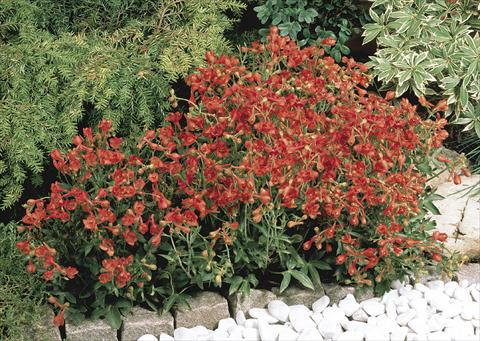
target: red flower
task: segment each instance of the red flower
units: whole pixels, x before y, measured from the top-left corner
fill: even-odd
[[[111,257],[114,255],[114,242],[112,239],[108,238],[103,238],[100,243],[99,248],[104,251]]]
[[[73,279],[78,273],[78,270],[74,267],[68,267],[64,269],[66,275],[69,279]]]
[[[137,241],[137,236],[135,232],[130,230],[131,229],[126,229],[123,233],[123,237],[124,237],[127,244],[131,246],[134,246]]]
[[[113,137],[109,139],[109,143],[111,148],[115,149],[119,149],[121,146],[123,140],[122,139],[122,138],[117,137]]]
[[[105,284],[111,281],[113,277],[112,273],[108,272],[106,272],[101,274],[98,276],[99,280],[102,284]]]
[[[96,231],[98,231],[96,219],[94,215],[90,215],[85,219],[83,219],[83,223],[85,228],[89,230]]]
[[[98,126],[99,129],[105,134],[109,131],[112,126],[112,122],[109,120],[107,120],[103,119]]]
[[[53,324],[58,327],[64,325],[64,315],[65,311],[66,310],[62,309],[59,314],[55,316],[53,320]]]

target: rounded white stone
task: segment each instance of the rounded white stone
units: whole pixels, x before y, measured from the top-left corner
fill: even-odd
[[[298,336],[297,340],[300,341],[319,341],[323,340],[323,338],[319,331],[315,328],[307,328],[309,329],[304,329]]]
[[[162,332],[159,336],[159,341],[174,341],[175,339],[171,336],[167,334]],[[148,341],[146,340],[139,340],[141,339],[137,340],[138,341]],[[154,341],[153,339],[150,341]]]
[[[472,301],[472,298],[468,289],[464,287],[459,286],[461,287],[459,287],[455,289],[453,297],[458,300],[461,301]]]
[[[245,340],[254,341],[259,341],[260,339],[260,335],[258,329],[254,328],[245,328],[242,333]]]
[[[334,339],[339,335],[342,333],[342,328],[340,324],[341,323],[335,322],[337,321],[327,319],[323,319],[318,325],[318,330],[324,339]]]
[[[195,340],[196,338],[196,333],[190,329],[189,328],[181,327],[174,330],[174,339],[177,341],[188,341]],[[225,333],[227,336],[228,338],[228,335],[225,331]]]
[[[368,330],[365,335],[365,341],[371,341],[388,340],[389,338],[389,334],[378,330],[372,329],[370,330]]]
[[[385,306],[386,314],[390,319],[395,320],[396,320],[397,316],[398,316],[395,304],[391,301],[388,301]]]
[[[245,327],[248,328],[258,328],[258,320],[256,319],[246,319],[246,320],[244,324]]]
[[[321,312],[328,306],[330,302],[330,298],[329,297],[325,295],[316,301],[312,304],[312,308],[313,312],[317,313]]]
[[[368,320],[368,316],[362,308],[360,308],[355,312],[353,313],[352,318],[354,321],[365,322]],[[395,307],[394,304],[393,306]]]
[[[242,326],[235,326],[237,325],[230,327],[228,331],[229,337],[229,339],[233,339],[232,338],[241,340],[243,337],[243,330],[246,328]]]
[[[420,318],[416,317],[408,322],[408,327],[410,328],[416,333],[420,335],[421,334],[427,334],[429,330],[428,331],[428,326],[427,322],[425,318]]]
[[[270,324],[278,323],[278,319],[269,314],[268,310],[263,308],[250,308],[248,312],[251,317],[259,320],[263,320]]]
[[[437,331],[437,332],[428,333],[427,336],[428,341],[451,341],[451,336],[446,333],[441,331]]]
[[[445,285],[444,281],[440,280],[435,280],[427,282],[427,286],[432,290],[434,290],[443,291],[445,286]]]
[[[409,301],[422,299],[424,297],[424,293],[415,289],[412,289],[404,294],[404,298],[405,296]]]
[[[138,337],[137,341],[158,341],[157,337],[151,334],[147,334],[143,335],[139,338]],[[170,340],[174,340],[173,337],[168,336],[172,339]]]
[[[446,322],[446,318],[440,314],[433,314],[429,319],[427,323],[428,323],[429,332],[434,332],[443,330],[443,329],[445,326]]]
[[[357,311],[360,307],[360,305],[352,294],[348,294],[346,297],[339,302],[339,308],[342,309],[347,317],[351,317],[355,311]]]
[[[443,316],[448,319],[456,316],[462,313],[462,304],[459,302],[452,302],[449,307],[450,308],[446,309],[442,312],[442,316]]]
[[[237,325],[236,321],[232,318],[224,318],[226,319],[222,319],[218,322],[218,326],[217,329],[228,331],[228,329],[232,327],[233,326],[237,326]]]
[[[396,319],[396,321],[400,326],[404,326],[407,325],[409,321],[413,319],[416,315],[416,311],[413,309],[408,310],[408,311],[398,315]]]
[[[210,340],[215,341],[223,341],[228,340],[229,336],[227,332],[228,331],[218,329],[214,331],[210,337]],[[176,341],[177,341],[176,337],[175,340]]]
[[[408,332],[408,328],[406,327],[399,327],[391,332],[390,339],[392,341],[404,341],[406,337]]]
[[[333,306],[325,308],[324,312],[323,310],[323,315],[324,317],[329,319],[340,323],[344,318],[345,320],[345,315],[344,311],[337,306],[335,305],[333,305]]]
[[[363,341],[364,336],[362,333],[355,331],[345,331],[338,336],[336,340],[339,341]]]
[[[474,287],[470,289],[470,293],[474,301],[479,302],[480,302],[480,291],[479,291]]]
[[[440,311],[444,311],[449,309],[450,303],[450,299],[448,296],[443,293],[438,291],[436,295],[431,298],[431,300],[430,304],[436,309]]]
[[[394,289],[387,292],[382,296],[381,303],[385,304],[390,301],[393,301],[399,297],[398,290]]]
[[[445,284],[444,293],[450,297],[453,297],[454,292],[457,287],[459,287],[459,286],[458,282],[454,281],[450,281],[452,282],[448,282]]]
[[[290,311],[289,316],[289,320],[292,326],[295,330],[296,332],[300,332],[304,329],[309,328],[315,328],[316,326],[315,322],[307,315],[298,311],[297,312],[293,311]]]
[[[411,309],[410,308],[408,304],[399,304],[401,305],[397,305],[396,310],[397,310],[397,314],[399,315],[407,312]]]
[[[291,328],[284,326],[284,328],[282,328],[279,330],[278,341],[284,341],[297,340],[298,336],[298,333],[297,333]]]
[[[278,300],[273,300],[268,303],[268,310],[269,314],[280,321],[285,322],[288,320],[290,309],[288,305],[282,301]]]
[[[354,321],[349,321],[345,324],[344,328],[345,327],[344,329],[348,331],[351,331],[360,332],[363,336],[367,330],[368,324],[364,322]]]
[[[293,311],[297,313],[302,313],[309,316],[312,315],[313,312],[307,307],[304,305],[300,305],[301,304],[297,305],[293,305],[289,306],[291,312],[292,311]]]
[[[196,340],[200,341],[203,340],[207,340],[212,332],[205,327],[200,325],[189,329],[196,335]]]
[[[362,308],[368,315],[373,316],[377,316],[383,314],[385,311],[385,305],[380,303],[377,298],[373,298],[364,301],[360,304]]]
[[[469,283],[467,279],[464,279],[460,281],[459,282],[460,287],[467,288],[469,285]]]
[[[460,316],[465,320],[471,320],[473,319],[474,309],[480,309],[480,306],[479,308],[478,304],[470,304],[473,302],[464,302]]]
[[[278,331],[277,329],[272,327],[267,321],[263,320],[259,320],[258,325],[258,329],[261,341],[267,341],[274,340],[276,339],[278,335]]]
[[[246,319],[245,315],[243,311],[239,311],[236,313],[235,320],[238,326],[239,325],[244,325],[246,321]]]
[[[397,279],[398,280],[394,280],[391,284],[391,288],[393,289],[397,289],[397,290],[401,288],[405,285],[405,282],[403,282]]]
[[[429,290],[432,290],[423,284],[421,283],[417,283],[414,285],[414,289],[421,292],[425,292]]]

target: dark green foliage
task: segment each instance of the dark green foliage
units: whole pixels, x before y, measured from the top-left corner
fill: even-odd
[[[108,2],[96,0],[67,1],[45,0],[4,0],[0,5],[0,209],[12,207],[21,195],[25,181],[31,177],[33,183],[40,183],[44,163],[49,152],[56,147],[64,148],[77,132],[79,123],[93,125],[103,117],[111,120],[122,135],[160,122],[168,105],[166,100],[172,82],[185,75],[194,67],[202,64],[204,53],[211,49],[220,52],[227,52],[231,46],[222,34],[231,27],[233,20],[226,16],[226,12],[237,14],[244,6],[239,0],[216,0],[207,2],[200,0],[117,0]]]
[[[15,224],[4,225],[0,223],[0,340],[25,341],[29,340],[25,333],[41,315],[43,291],[42,283],[24,270],[24,260],[15,246],[16,240]]]
[[[333,37],[337,42],[336,46],[326,48],[326,53],[334,57],[338,63],[343,55],[348,55],[350,51],[346,44],[350,36],[354,33],[358,33],[360,28],[365,22],[368,17],[367,12],[358,5],[358,1],[346,0],[266,0],[254,9],[258,14],[258,18],[261,20],[262,24],[274,25],[278,27],[282,35],[288,35],[293,39],[298,41],[299,46],[318,43],[328,37]],[[268,29],[261,29],[260,34],[265,37],[268,33]]]

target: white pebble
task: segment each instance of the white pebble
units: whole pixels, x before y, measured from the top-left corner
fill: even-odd
[[[455,302],[451,302],[449,308],[445,310],[442,312],[442,316],[443,316],[448,319],[456,316],[462,313],[462,305],[460,302],[454,301]]]
[[[470,289],[470,293],[474,301],[479,302],[480,302],[480,291],[479,291],[475,288],[474,287]]]
[[[288,318],[290,310],[289,306],[282,301],[278,300],[273,300],[268,303],[268,310],[269,314],[280,321],[285,322],[289,319]]]
[[[211,334],[210,340],[215,341],[223,341],[228,340],[229,336],[227,332],[228,331],[218,329],[214,331],[213,330],[212,336]],[[177,341],[176,337],[175,336],[175,341]],[[192,340],[191,338],[190,341]]]
[[[364,336],[362,333],[355,331],[345,331],[338,336],[336,340],[339,341],[363,341]]]
[[[333,306],[325,308],[325,310],[323,312],[323,316],[331,320],[335,321],[339,323],[344,319],[345,319],[345,315],[344,311],[339,308],[335,303]]]
[[[228,329],[229,339],[237,339],[241,340],[243,337],[243,331],[245,328],[246,327],[234,325],[236,326],[233,326]]]
[[[342,309],[347,317],[351,317],[355,311],[357,311],[360,307],[360,305],[352,294],[348,294],[346,297],[339,302],[339,308]]]
[[[385,304],[390,301],[394,301],[395,299],[399,297],[398,290],[394,289],[387,292],[382,296],[381,303]]]
[[[449,309],[450,303],[450,299],[448,296],[441,292],[437,292],[437,294],[431,298],[430,304],[436,309],[440,311],[444,311]]]
[[[298,311],[297,312],[293,311],[290,311],[289,316],[289,320],[295,331],[300,332],[304,329],[309,328],[315,328],[316,325],[314,321],[307,315]]]
[[[408,327],[410,327],[415,333],[420,334],[427,334],[429,330],[428,331],[428,327],[427,322],[425,318],[414,318],[408,322]]]
[[[472,301],[472,298],[469,291],[464,287],[459,287],[455,289],[454,294],[454,298],[460,301]]]
[[[266,310],[268,309],[260,308],[250,308],[248,314],[253,318],[255,318],[259,320],[263,320],[270,324],[278,323],[278,319],[269,314],[270,313]]]
[[[288,327],[283,327],[285,328],[280,329],[278,339],[278,341],[284,341],[297,340],[298,336],[298,333],[297,333],[292,329]]]
[[[244,324],[245,327],[248,328],[258,328],[258,320],[256,319],[246,319],[246,320]]]
[[[313,312],[317,313],[321,312],[328,306],[330,302],[330,298],[329,297],[325,295],[316,301],[312,304],[312,308]]]
[[[188,341],[195,340],[196,338],[196,333],[190,329],[189,328],[181,327],[174,330],[174,339],[177,341]],[[228,335],[225,331],[225,333],[227,336],[228,338]]]
[[[353,320],[361,322],[365,322],[368,320],[368,316],[362,308],[360,308],[355,312],[353,313],[352,318]],[[394,304],[393,306],[395,307]]]
[[[267,321],[263,320],[259,320],[258,325],[259,334],[262,341],[269,341],[274,340],[276,339],[278,335],[278,331],[276,328],[272,328],[272,327]]]
[[[237,325],[236,321],[232,318],[224,318],[226,319],[222,319],[218,322],[218,326],[217,329],[228,331],[230,327],[234,326],[238,326]]]
[[[302,313],[308,316],[310,316],[312,313],[313,312],[304,305],[300,305],[300,304],[298,305],[293,305],[289,306],[290,310],[290,311],[294,311],[296,313]]]
[[[254,328],[245,328],[242,333],[245,340],[254,341],[259,341],[260,339],[260,335],[258,329]]]
[[[447,333],[440,331],[436,331],[438,332],[435,332],[427,334],[427,339],[430,341],[451,341],[451,337]]]
[[[428,327],[430,332],[442,331],[445,326],[446,322],[446,318],[444,317],[440,314],[435,314],[431,316],[428,321]]]
[[[460,287],[466,288],[470,285],[469,284],[468,280],[464,279],[460,281],[459,282]]]
[[[142,335],[139,339],[138,337],[137,341],[158,341],[157,337],[153,336],[155,335],[148,334],[144,334],[146,335]],[[170,340],[174,340],[173,338],[169,336],[172,339]]]
[[[427,282],[427,286],[432,290],[444,291],[445,283],[441,280],[434,280],[432,281]]]
[[[401,281],[397,279],[398,280],[394,280],[391,284],[391,288],[394,289],[398,290],[398,289],[402,288],[405,284],[405,282],[401,282]]]
[[[175,339],[171,336],[167,334],[162,332],[159,336],[159,341],[174,341]],[[138,341],[148,341],[146,340],[139,340],[141,339],[137,340]],[[152,341],[154,341],[153,338]]]
[[[297,339],[299,341],[319,341],[323,340],[323,338],[319,331],[315,328],[311,328],[307,329],[304,329],[299,335]]]
[[[339,336],[342,332],[342,328],[338,322],[326,319],[323,319],[318,326],[318,330],[324,339],[333,339]]]
[[[385,306],[379,302],[377,298],[373,298],[364,301],[360,304],[362,308],[368,315],[373,316],[377,316],[383,314],[385,311]]]
[[[404,298],[405,296],[409,301],[421,299],[424,297],[424,293],[415,289],[412,289],[404,294]]]
[[[391,302],[387,302],[385,306],[386,314],[390,319],[395,320],[396,320],[397,316],[398,316],[395,304],[394,303],[390,301]]]
[[[246,320],[246,319],[245,315],[243,311],[239,311],[236,313],[235,320],[238,325],[244,326],[243,325],[245,324]]]
[[[389,338],[389,337],[388,333],[385,333],[381,331],[373,329],[367,331],[365,337],[365,341],[377,341],[388,340]]]
[[[452,281],[453,282],[448,282],[445,284],[444,293],[450,297],[453,297],[453,295],[455,291],[455,289],[459,287],[459,286],[458,282]]]
[[[480,309],[477,304],[470,302],[464,302],[462,309],[461,314],[462,319],[467,320],[471,320],[473,319],[474,309]]]
[[[348,331],[352,331],[361,333],[363,336],[367,330],[368,326],[367,323],[363,322],[355,321],[348,321],[346,324],[344,329],[345,329]]]
[[[408,328],[406,327],[401,327],[392,331],[390,337],[391,341],[404,341],[406,337],[408,332]]]
[[[398,315],[396,321],[400,326],[404,326],[408,324],[409,321],[413,319],[416,315],[416,311],[413,309],[408,310],[408,311]]]

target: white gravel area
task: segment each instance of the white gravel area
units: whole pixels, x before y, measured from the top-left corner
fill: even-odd
[[[279,300],[273,300],[264,308],[251,308],[246,316],[242,311],[237,312],[235,318],[229,318],[219,321],[217,329],[211,331],[203,326],[175,329],[173,336],[162,333],[159,337],[148,334],[141,337],[136,341],[224,341],[228,340],[275,341],[320,341],[324,340],[339,341],[460,341],[480,341],[480,283],[469,284],[467,280],[446,282],[435,280],[424,284],[418,283],[413,286],[399,281],[393,282],[390,290],[381,297],[377,297],[358,302],[353,295],[349,294],[337,304],[330,305],[330,298],[324,295],[309,307],[300,304],[290,306]]]

